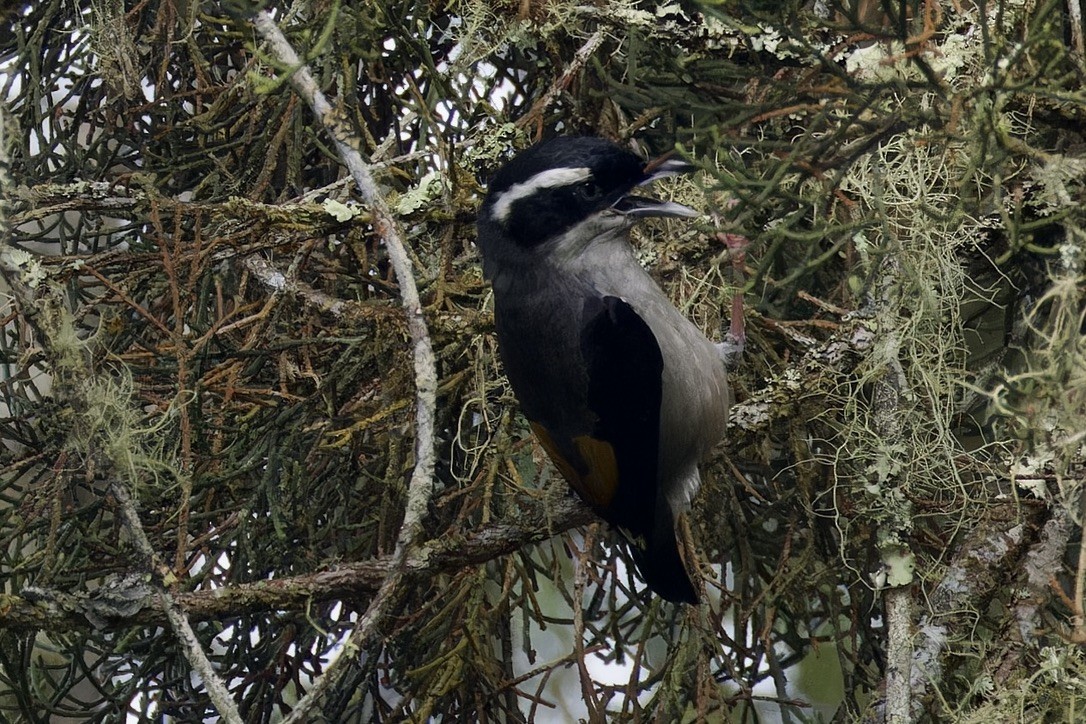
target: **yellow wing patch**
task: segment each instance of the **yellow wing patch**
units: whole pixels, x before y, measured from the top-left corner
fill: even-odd
[[[579,459],[570,460],[565,457],[547,430],[540,424],[531,421],[531,426],[537,438],[562,475],[589,505],[606,508],[615,496],[619,482],[616,456],[612,444],[587,436],[572,437],[574,452]]]

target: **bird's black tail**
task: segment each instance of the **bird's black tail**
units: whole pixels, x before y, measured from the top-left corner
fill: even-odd
[[[653,532],[646,539],[630,543],[630,547],[637,568],[648,587],[659,596],[671,602],[694,604],[698,603],[698,597],[679,550],[676,539],[674,520],[670,506],[665,500],[659,500],[656,506]]]

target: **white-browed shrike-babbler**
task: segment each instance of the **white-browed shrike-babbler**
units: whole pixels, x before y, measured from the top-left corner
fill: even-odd
[[[686,206],[633,195],[633,190],[660,177],[694,170],[692,165],[674,159],[646,165],[638,156],[608,141],[591,137],[559,137],[533,146],[512,159],[492,178],[478,220],[478,240],[486,276],[493,285],[496,329],[502,364],[526,418],[557,468],[583,500],[627,537],[638,569],[650,589],[669,601],[695,603],[699,599],[676,541],[676,518],[688,505],[700,486],[699,463],[722,437],[732,399],[721,350],[681,313],[636,260],[628,235],[639,217],[694,217],[698,213]]]

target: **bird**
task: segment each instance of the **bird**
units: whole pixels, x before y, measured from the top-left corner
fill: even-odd
[[[694,171],[693,164],[669,157],[647,164],[636,154],[600,136],[560,136],[535,144],[512,158],[491,177],[477,220],[477,240],[484,276],[491,283],[498,351],[506,377],[536,438],[570,486],[599,516],[623,534],[644,584],[664,600],[695,604],[699,599],[676,538],[676,520],[689,506],[700,485],[699,464],[723,437],[732,394],[727,380],[726,352],[683,315],[637,260],[628,236],[635,222],[645,217],[697,217],[699,213],[685,205],[634,195],[635,190],[659,178]]]

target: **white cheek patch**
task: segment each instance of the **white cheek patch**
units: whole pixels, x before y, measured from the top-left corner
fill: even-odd
[[[492,219],[504,224],[507,220],[513,204],[518,200],[528,197],[542,189],[573,185],[590,179],[592,175],[591,169],[584,167],[576,168],[559,168],[551,169],[538,173],[523,183],[514,184],[499,195],[492,207],[491,212]]]

